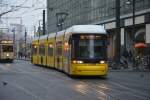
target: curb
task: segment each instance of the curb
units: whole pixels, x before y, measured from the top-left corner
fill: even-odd
[[[27,61],[32,61],[29,59],[14,59],[16,60],[20,60]]]
[[[150,72],[150,70],[109,70],[109,72]]]

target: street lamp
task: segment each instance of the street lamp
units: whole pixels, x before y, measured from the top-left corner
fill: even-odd
[[[116,18],[116,33],[115,31],[116,35],[116,49],[115,62],[118,63],[120,62],[120,57],[121,45],[120,32],[121,34],[120,25],[120,0],[116,0],[115,2],[116,4],[115,9],[116,7],[116,16],[115,14]]]
[[[46,33],[45,20],[45,10],[43,10],[43,34],[41,35],[45,35]]]
[[[58,30],[62,30],[63,28],[64,20],[65,22],[66,18],[69,14],[66,12],[58,12],[60,13],[56,13],[57,23],[56,22],[58,29]]]
[[[115,6],[116,10],[116,50],[117,52],[115,60],[118,62],[120,59],[120,50],[121,52],[120,46],[121,48],[120,39],[120,31],[121,33],[120,26],[120,0],[116,0],[116,8]],[[126,5],[131,5],[132,3],[132,11],[133,17],[132,15],[133,21],[132,32],[134,35],[135,31],[135,0],[128,0],[124,3],[126,3]]]
[[[126,3],[126,5],[130,5],[132,3],[130,2],[132,1],[128,0],[124,3]]]
[[[16,47],[15,42],[16,44],[15,39],[16,41],[15,32],[15,28],[12,29],[13,35],[13,41],[14,47],[13,45],[14,54],[16,54],[16,48],[15,50]]]
[[[133,19],[132,32],[133,36],[135,32],[135,0],[127,0],[126,3],[126,5],[132,5],[132,16],[133,14],[132,18]]]
[[[37,21],[39,22],[38,31],[38,37],[40,37],[41,33],[41,26],[42,28],[41,23],[42,20]]]
[[[25,59],[27,55],[27,31],[25,26],[25,42],[24,40],[25,44]]]

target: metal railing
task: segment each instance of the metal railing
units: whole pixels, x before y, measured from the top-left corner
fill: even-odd
[[[133,61],[133,68],[136,70],[150,70],[150,55],[145,55],[147,56],[140,56],[142,57],[139,56],[135,57]]]
[[[109,67],[109,68],[114,70],[127,69],[136,70],[141,71],[150,70],[150,55],[145,55],[147,56],[140,56],[142,57],[137,56],[132,58],[132,61],[130,61],[127,59],[122,59],[121,57],[120,62],[116,63],[115,61],[111,60],[108,61]]]

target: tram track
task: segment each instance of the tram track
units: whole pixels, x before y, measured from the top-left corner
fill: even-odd
[[[112,90],[112,89],[102,86],[102,84],[101,85],[97,85],[92,82],[91,84],[89,81],[87,82],[87,81],[81,81],[82,83],[88,85],[89,88],[91,89],[89,89],[91,91],[92,90],[92,91],[96,91],[92,93],[97,93],[97,95],[101,95],[101,96],[99,96],[99,99],[102,100],[102,99],[106,99],[106,100],[120,100],[119,97],[115,96],[111,92],[113,91],[114,92],[115,91],[116,92],[116,90]],[[120,92],[118,91],[118,93]],[[109,93],[110,92],[110,93]]]
[[[41,99],[42,100],[47,100],[50,96],[54,99],[58,99],[62,98],[63,100],[67,100],[71,99],[67,97],[69,92],[73,98],[70,100],[84,100],[82,99],[91,100],[127,100],[125,99],[132,100],[149,100],[150,97],[148,91],[150,90],[144,86],[142,86],[142,83],[140,80],[134,81],[136,80],[127,79],[123,77],[119,78],[118,74],[120,75],[120,73],[116,73],[114,71],[112,76],[112,72],[109,76],[108,74],[108,79],[92,78],[84,77],[86,78],[71,78],[66,75],[66,74],[58,72],[58,71],[47,69],[48,68],[38,67],[24,61],[16,61],[18,62],[12,64],[10,68],[5,64],[0,64],[0,69],[5,70],[0,73],[0,75],[5,76],[2,80],[8,82],[8,86],[10,83],[10,86],[16,88],[16,90],[21,91],[26,95],[30,97],[35,99],[38,98],[37,100]],[[134,78],[138,79],[138,75],[137,77],[134,73],[131,74],[133,74],[132,78]],[[137,82],[140,81],[139,84],[135,84],[135,87],[133,82]],[[147,82],[143,82],[144,85],[149,83],[149,81],[145,81]],[[149,78],[147,76],[146,77],[147,73],[145,77],[145,79]],[[145,92],[144,89],[148,89]],[[139,89],[138,86],[141,86]],[[125,72],[123,75],[126,74]],[[35,91],[40,90],[37,92]],[[54,95],[57,94],[57,96]]]
[[[107,83],[107,85],[109,85],[111,87],[118,87],[114,89],[110,88],[107,88],[103,86],[101,85],[103,84],[99,84],[99,86],[97,82],[101,82],[96,80],[96,82],[94,81],[90,82],[89,80],[83,80],[85,81],[80,81],[83,82],[85,84],[87,84],[90,88],[99,93],[104,94],[109,97],[112,98],[107,100],[112,100],[112,99],[115,100],[122,100],[120,97],[119,99],[120,95],[128,95],[129,93],[136,97],[140,100],[148,100],[150,96],[148,94],[140,92],[141,91],[135,90],[133,89],[118,83],[113,81],[112,80]],[[116,89],[119,87],[120,90]]]
[[[98,85],[99,83],[97,82],[100,82],[99,79],[95,81],[95,79],[92,79],[92,81],[87,79],[88,80],[84,80],[80,79],[82,80],[75,80],[77,84],[78,82],[78,81],[87,85],[88,88],[90,88],[89,90],[95,91],[98,95],[101,94],[99,95],[104,96],[108,98],[112,98],[109,100],[120,100],[120,98],[118,96],[123,94],[123,93],[127,94],[129,93],[124,91],[129,91],[132,95],[140,99],[144,100],[148,99],[146,98],[150,96],[149,95],[138,91],[133,89],[121,84],[114,82],[116,81],[110,80],[112,81],[106,80],[101,80],[105,83],[106,81],[107,85],[109,85],[111,88],[112,86],[119,87],[123,90],[124,90],[123,92],[119,90],[117,90],[117,88],[115,89],[107,88],[103,86],[101,85],[103,84]],[[68,78],[65,77],[67,76],[62,73],[60,73],[64,76],[62,77],[61,75],[61,77],[54,72],[53,74],[55,78],[56,77],[63,80],[65,83],[65,81],[69,81]],[[23,70],[21,71],[27,70],[27,71],[28,72],[21,72],[22,73],[32,74],[29,72],[28,71],[30,71],[30,69],[28,70],[27,69],[23,67],[18,66],[19,69],[20,67],[20,71]],[[83,89],[84,90],[80,90],[81,93],[84,94],[88,93],[90,91],[87,91]],[[38,72],[41,69],[39,68],[35,71],[38,71],[36,72],[34,72],[35,70],[33,70],[32,77],[33,75],[33,73],[38,73]],[[48,77],[41,80],[46,81]],[[34,77],[37,77],[38,74],[35,74]],[[42,72],[45,73],[47,72]],[[74,79],[70,79],[73,80],[74,80]],[[40,73],[42,73],[41,71]],[[57,73],[59,73],[58,71]],[[48,76],[47,74],[46,76]],[[51,82],[50,80],[49,82]],[[115,96],[116,94],[117,96]],[[47,73],[48,75],[48,72]]]

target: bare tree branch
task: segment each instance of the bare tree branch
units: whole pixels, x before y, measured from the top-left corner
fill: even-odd
[[[10,6],[13,7],[9,10],[0,14],[0,17],[10,12],[16,11],[20,9],[20,7],[21,9],[24,4],[25,3],[29,0],[25,0],[23,3],[17,6]],[[28,7],[24,7],[22,8],[26,8]],[[16,9],[13,8],[16,7]]]

